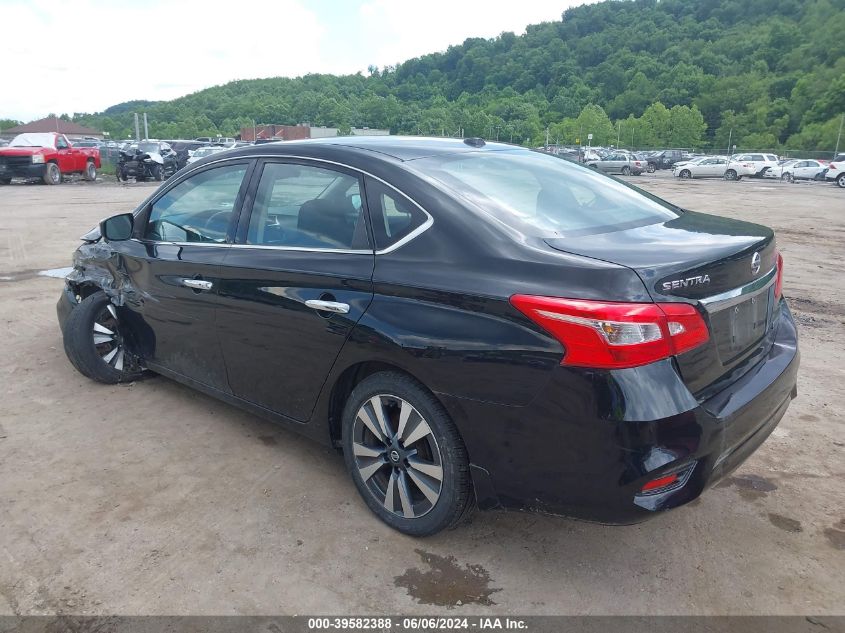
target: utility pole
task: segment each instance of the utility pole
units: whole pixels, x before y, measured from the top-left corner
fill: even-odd
[[[620,143],[621,125],[621,121],[618,121],[617,140],[616,148],[618,151]]]
[[[144,138],[145,140],[149,139],[148,129],[147,112],[143,113],[144,129]]]
[[[731,147],[732,131],[732,127],[729,132],[729,139],[727,153],[728,158],[728,162],[730,162],[731,152]]]
[[[845,114],[841,115],[839,130],[837,138],[836,147],[833,158],[835,159],[838,154],[839,147],[842,134],[843,126],[843,122],[845,122]]]
[[[136,141],[140,141],[139,120],[139,118],[138,113],[134,113],[135,138]]]
[[[632,124],[631,137],[632,135],[631,146],[631,151],[635,150],[634,149],[634,138],[635,128]]]
[[[545,146],[548,151],[549,143],[549,128],[547,125],[545,132]]]

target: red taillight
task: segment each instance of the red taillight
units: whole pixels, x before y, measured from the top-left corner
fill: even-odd
[[[783,279],[783,272],[784,264],[782,256],[778,251],[777,258],[777,266],[776,279],[775,283],[774,292],[775,300],[777,300],[781,297],[782,293]]]
[[[830,170],[835,170],[839,169],[836,165],[835,163],[830,163],[828,166]]]
[[[514,306],[557,339],[564,347],[565,353],[561,364],[566,365],[610,369],[640,366],[679,354],[699,346],[709,339],[709,332],[701,316],[693,305],[682,303],[617,303],[523,295],[513,295],[510,300]]]

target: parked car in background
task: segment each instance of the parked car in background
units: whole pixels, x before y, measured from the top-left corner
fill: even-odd
[[[586,166],[604,173],[616,173],[624,175],[641,175],[646,168],[646,163],[634,158],[632,155],[624,153],[610,153],[606,157],[596,160],[589,160],[585,162]]]
[[[789,182],[793,182],[796,180],[812,180],[817,179],[817,176],[826,169],[830,169],[827,166],[816,160],[811,160],[796,160],[785,164],[780,167],[781,172],[780,179]]]
[[[656,169],[671,169],[675,163],[690,158],[688,152],[681,150],[663,150],[655,153],[647,159]]]
[[[754,162],[738,160],[738,157],[729,157],[727,160],[727,166],[723,176],[727,180],[736,181],[740,180],[744,177],[751,177],[759,174],[757,166]]]
[[[99,140],[93,139],[69,139],[74,147],[83,147],[96,148],[102,150],[106,146],[104,142]]]
[[[784,168],[791,164],[796,162],[801,159],[788,159],[780,159],[777,165],[771,168],[765,172],[764,176],[768,178],[773,178],[780,179],[782,175]]]
[[[673,169],[673,175],[681,179],[702,178],[724,178],[727,166],[727,157],[723,156],[700,157],[700,158],[680,164],[676,164]]]
[[[607,523],[633,524],[692,501],[746,460],[771,435],[795,396],[799,357],[796,326],[782,292],[783,262],[772,230],[761,225],[687,211],[579,165],[536,151],[477,140],[370,137],[339,138],[234,149],[196,163],[150,196],[134,212],[115,215],[84,236],[56,307],[68,360],[84,375],[105,384],[132,380],[150,369],[342,450],[349,476],[366,506],[390,527],[413,536],[429,535],[459,523],[473,507],[544,511]],[[121,390],[108,393],[109,415],[121,415]],[[324,508],[334,522],[348,515]]]
[[[696,164],[709,157],[707,156],[697,156],[681,160],[673,164],[672,167],[673,172],[677,172],[680,167],[687,164]]]
[[[42,180],[45,184],[54,185],[61,183],[64,176],[76,173],[80,174],[87,180],[94,181],[101,164],[100,152],[97,148],[75,147],[69,141],[65,135],[56,133],[25,133],[15,137],[8,146],[0,149],[0,184],[9,184],[14,177]]]
[[[0,138],[0,147],[4,147],[8,145],[9,143],[9,141],[5,139]]]
[[[650,157],[644,153],[634,153],[633,156],[635,159],[641,161],[645,166],[645,171],[649,173],[654,173],[655,167],[653,163],[647,159]]]
[[[828,164],[823,176],[826,181],[835,182],[840,188],[845,188],[845,153],[839,153],[835,159]]]
[[[754,173],[750,174],[742,174],[757,177],[763,177],[769,171],[778,166],[779,160],[777,156],[773,154],[755,153],[739,153],[731,156],[731,161],[753,166]]]
[[[176,153],[167,142],[147,140],[131,143],[121,151],[121,161],[128,168],[117,174],[119,180],[125,180],[129,177],[151,178],[157,180],[165,180],[177,172],[179,168]],[[151,165],[140,158],[146,154],[155,165]],[[144,169],[136,168],[136,161],[144,165]]]
[[[230,148],[219,146],[205,146],[194,150],[187,160],[188,165],[192,164],[197,161],[217,153],[225,151]]]
[[[186,166],[193,152],[200,148],[208,146],[208,143],[200,141],[176,139],[167,141],[177,156],[177,164],[179,169],[180,169]]]

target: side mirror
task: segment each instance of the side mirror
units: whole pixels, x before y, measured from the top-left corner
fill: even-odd
[[[108,242],[113,241],[121,241],[128,240],[132,234],[134,223],[134,218],[132,213],[125,213],[105,219],[100,222],[100,233],[104,240]]]

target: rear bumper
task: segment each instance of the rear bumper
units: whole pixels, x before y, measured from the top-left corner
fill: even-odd
[[[30,164],[26,165],[10,164],[0,164],[0,178],[42,178],[46,164],[41,164]]]
[[[560,367],[538,397],[529,406],[505,408],[441,395],[463,436],[471,459],[479,507],[533,510],[606,523],[636,523],[697,498],[704,490],[737,467],[762,444],[781,419],[796,391],[799,358],[795,325],[783,302],[774,342],[767,356],[724,390],[701,402],[695,400],[680,378],[672,359],[629,370],[599,371]],[[640,493],[646,482],[677,472],[682,482],[647,495]]]

